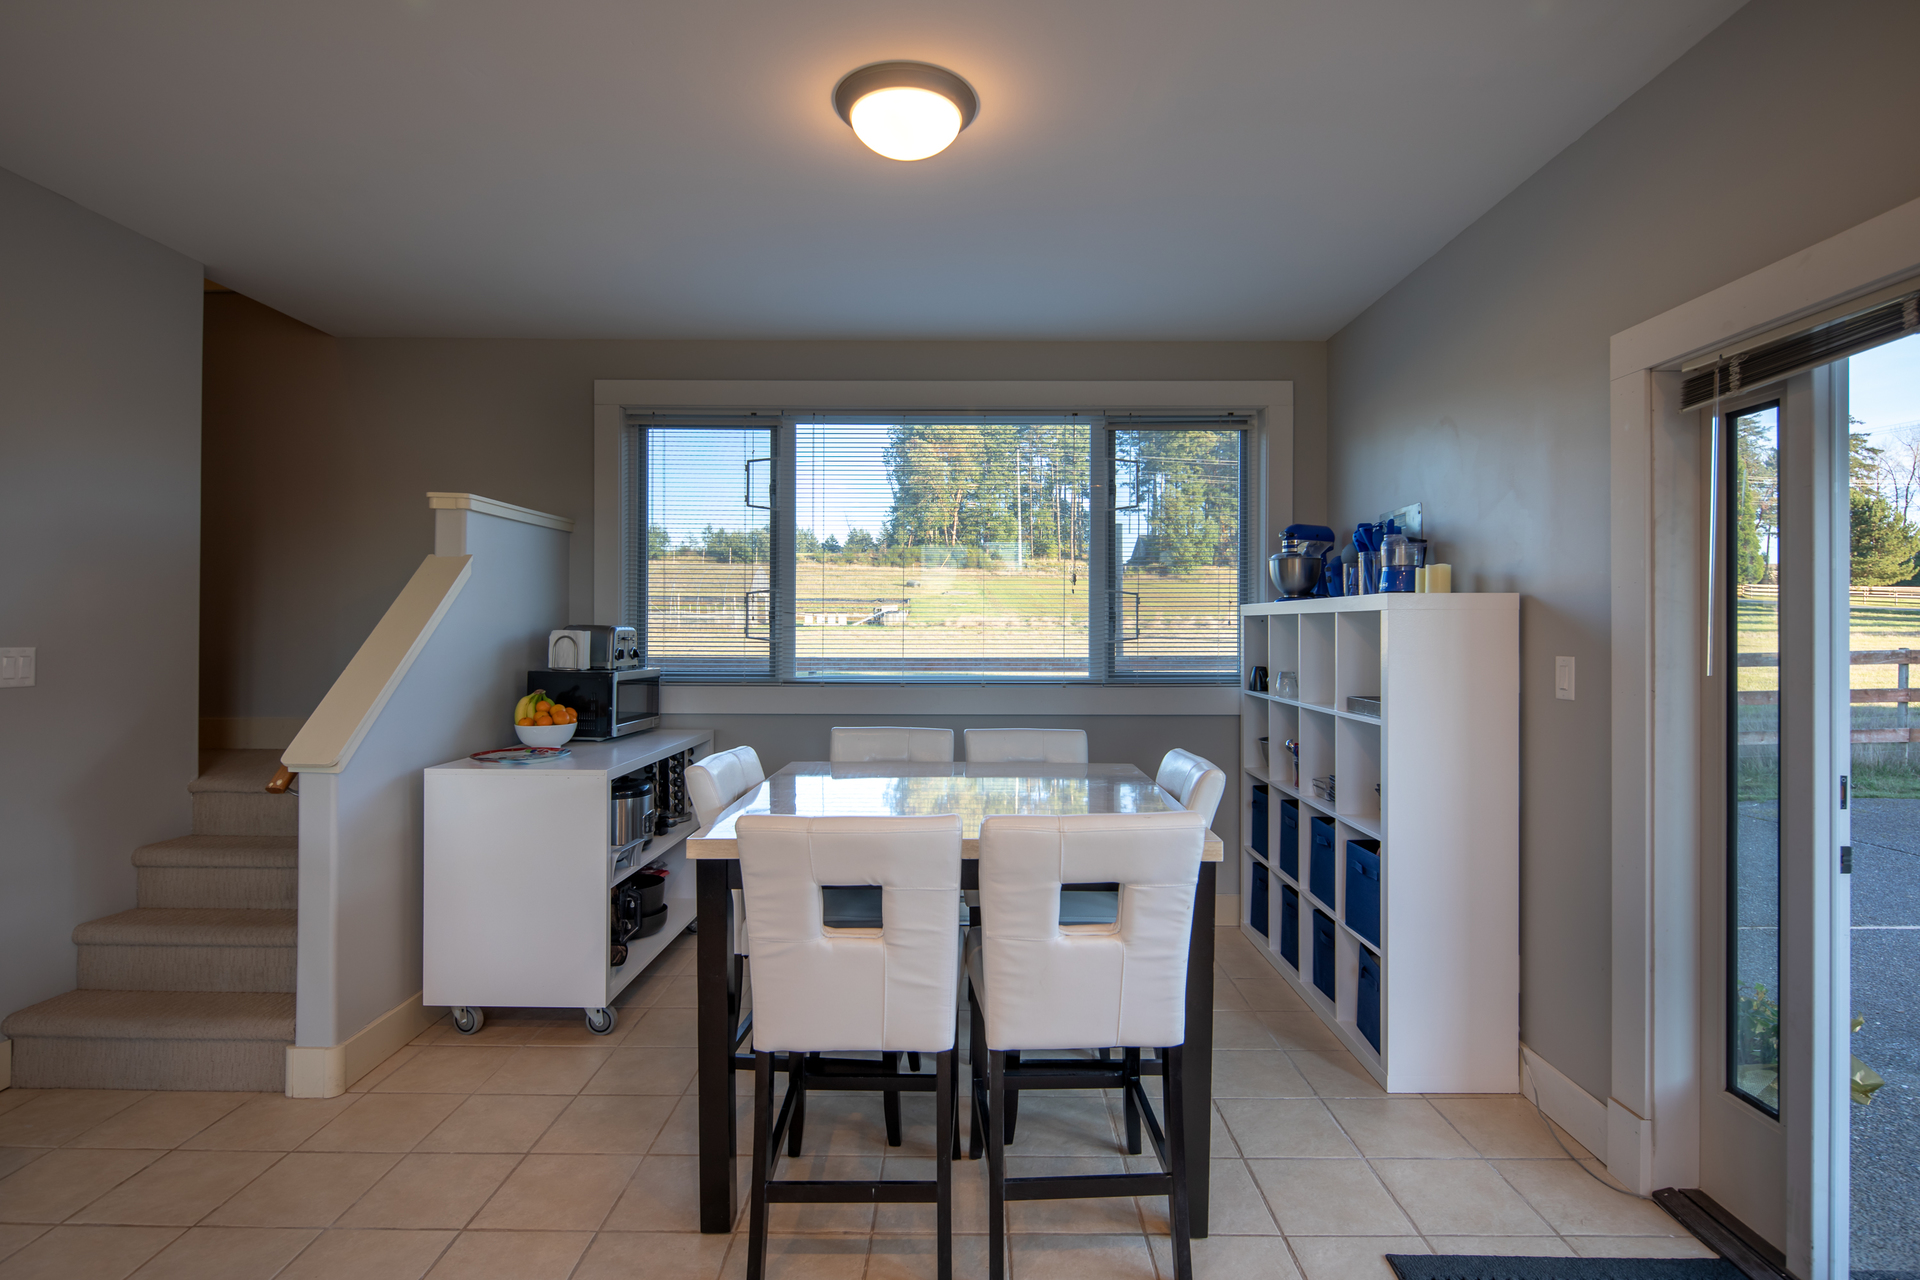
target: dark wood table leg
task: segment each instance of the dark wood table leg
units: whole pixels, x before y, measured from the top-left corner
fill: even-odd
[[[1192,1238],[1206,1238],[1209,1229],[1212,1050],[1217,863],[1202,862],[1197,886],[1188,969],[1186,1035],[1183,1052],[1184,1112],[1186,1131],[1188,1198]]]
[[[736,1214],[735,1190],[736,1120],[731,1060],[737,1021],[734,997],[731,930],[732,908],[728,860],[697,860],[697,1058],[700,1231],[711,1234],[730,1233]]]

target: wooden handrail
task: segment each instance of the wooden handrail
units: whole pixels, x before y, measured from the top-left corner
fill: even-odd
[[[1920,650],[1907,649],[1872,651],[1852,651],[1849,656],[1851,665],[1920,665]],[[1776,667],[1780,664],[1778,652],[1748,652],[1736,654],[1736,665],[1744,667]]]
[[[273,777],[266,785],[265,790],[273,794],[282,794],[288,791],[289,787],[296,775],[284,765],[279,766]]]

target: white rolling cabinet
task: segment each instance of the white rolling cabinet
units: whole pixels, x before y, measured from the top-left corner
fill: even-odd
[[[1388,1092],[1515,1092],[1518,1087],[1518,892],[1519,596],[1464,594],[1391,594],[1246,605],[1241,610],[1243,669],[1268,668],[1268,690],[1243,692],[1241,725],[1242,930]],[[1287,801],[1297,806],[1297,854],[1290,867],[1284,843]],[[1255,833],[1257,787],[1266,788],[1265,840]],[[1351,697],[1379,698],[1380,715],[1349,709]],[[1299,744],[1298,774],[1284,742]],[[1315,783],[1332,777],[1332,799]],[[1326,849],[1315,859],[1316,826]]]
[[[625,859],[611,845],[611,785],[614,780],[684,751],[698,759],[712,750],[711,730],[661,730],[603,742],[570,742],[570,756],[523,766],[484,765],[466,758],[424,770],[423,1002],[453,1007],[461,1031],[477,1030],[486,1007],[579,1007],[585,1012],[590,1030],[612,1031],[614,998],[695,918],[695,879],[685,860],[684,839],[698,826],[692,815]],[[611,966],[612,890],[621,882],[649,865],[666,867],[666,925],[650,937],[632,939],[623,965]]]

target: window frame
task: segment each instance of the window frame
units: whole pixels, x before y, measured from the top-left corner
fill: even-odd
[[[1054,420],[1082,414],[1096,427],[1089,459],[1094,522],[1110,518],[1113,431],[1191,420],[1196,427],[1219,427],[1228,415],[1244,419],[1240,483],[1242,558],[1239,593],[1242,603],[1263,599],[1262,581],[1252,570],[1262,546],[1290,515],[1293,389],[1292,382],[1238,383],[668,383],[611,381],[596,383],[596,499],[593,615],[608,622],[637,620],[644,591],[644,563],[635,571],[635,477],[635,421],[779,424],[773,541],[776,621],[769,675],[737,678],[693,674],[667,677],[673,684],[808,688],[986,686],[1008,689],[1048,687],[1238,687],[1237,667],[1216,677],[1174,679],[1112,672],[1107,609],[1089,607],[1089,672],[1086,676],[959,674],[795,677],[792,658],[795,461],[794,421],[804,418],[976,420]],[[1114,575],[1109,555],[1089,573],[1103,583]],[[1096,535],[1092,548],[1102,549],[1107,540]]]

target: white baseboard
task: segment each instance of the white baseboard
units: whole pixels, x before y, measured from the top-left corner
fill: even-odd
[[[1651,1121],[1643,1119],[1614,1099],[1608,1098],[1608,1131],[1605,1158],[1609,1173],[1620,1182],[1642,1196],[1649,1196],[1654,1189],[1652,1165],[1653,1146]]]
[[[0,1091],[11,1087],[11,1040],[0,1036]]]
[[[1608,1107],[1523,1044],[1521,1048],[1521,1090],[1549,1117],[1590,1152],[1605,1161],[1608,1155],[1609,1123]]]
[[[202,750],[231,749],[262,749],[285,750],[306,721],[306,717],[201,717],[199,723],[199,745]]]
[[[325,1047],[288,1046],[286,1076],[286,1096],[300,1098],[329,1098],[341,1095],[354,1083],[435,1022],[445,1012],[437,1007],[425,1007],[418,993],[379,1018],[344,1043]]]

